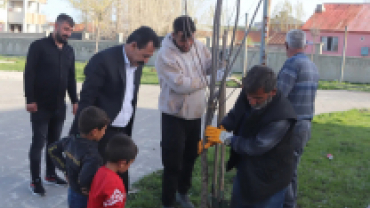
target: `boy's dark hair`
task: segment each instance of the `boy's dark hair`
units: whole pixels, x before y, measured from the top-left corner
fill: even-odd
[[[265,93],[271,92],[272,90],[276,88],[276,84],[277,80],[274,71],[270,68],[266,66],[260,65],[254,65],[247,74],[242,80],[242,84],[244,89],[247,93],[254,93],[258,91],[258,89],[263,88]]]
[[[62,23],[66,22],[72,27],[74,27],[75,24],[73,18],[68,15],[63,13],[59,15],[58,16],[56,20],[57,25],[58,24],[62,24]]]
[[[146,26],[141,26],[141,27],[132,32],[129,36],[126,42],[128,44],[134,42],[136,42],[139,49],[144,49],[142,48],[146,47],[149,42],[153,42],[153,44],[155,48],[159,48],[160,46],[160,42],[158,36],[155,31],[151,28]]]
[[[196,31],[196,27],[193,21],[190,16],[184,15],[183,16],[177,17],[174,21],[173,26],[173,30],[176,35],[179,32],[184,32],[183,38],[188,37],[189,37]]]
[[[78,121],[79,131],[82,134],[89,134],[93,129],[97,129],[101,130],[103,127],[107,126],[110,122],[110,120],[105,111],[97,107],[94,106],[90,106],[82,110]]]
[[[125,134],[121,133],[117,134],[110,139],[106,147],[105,151],[106,161],[116,163],[123,160],[128,162],[136,158],[136,157],[138,153],[138,148],[137,146],[130,137]]]

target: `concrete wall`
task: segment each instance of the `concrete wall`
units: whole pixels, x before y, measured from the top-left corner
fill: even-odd
[[[359,83],[370,83],[370,59],[366,58],[350,57],[346,57],[344,72],[344,81],[348,82]],[[341,69],[342,57],[338,56],[320,55],[314,55],[314,62],[318,68],[321,80],[328,80],[330,81],[339,80],[341,75]],[[287,58],[285,53],[281,52],[270,52],[267,56],[267,65],[269,66],[277,73],[279,72]],[[250,66],[258,64],[259,60],[258,56],[259,51],[252,51],[248,50],[248,59],[252,59],[251,56],[255,56]],[[238,65],[235,69],[240,69],[240,65]],[[241,72],[241,70],[237,70],[235,71]]]
[[[370,59],[354,57],[347,57],[344,74],[344,81],[359,83],[370,83]],[[314,57],[314,61],[318,68],[320,73],[320,78],[323,80],[338,80],[340,77],[340,72],[342,59],[341,56],[315,55]],[[29,45],[36,39],[30,38],[14,38],[2,37],[0,32],[0,55],[5,55],[26,56]],[[95,52],[95,41],[74,41],[70,40],[69,42],[75,50],[76,60],[81,61],[87,61]],[[281,69],[286,59],[286,54],[283,52],[269,52],[267,58],[267,64],[277,72]],[[248,50],[248,66],[259,64],[259,50]],[[233,67],[233,72],[242,72],[243,70],[244,55],[243,50],[237,58]],[[101,41],[99,44],[99,50],[101,50],[119,44],[118,41]],[[156,56],[156,52],[153,57],[149,61],[148,65],[154,66]]]
[[[26,56],[28,51],[29,45],[36,39],[30,38],[14,38],[4,37],[6,38],[1,37],[2,34],[0,33],[0,55],[22,56]],[[75,50],[76,61],[86,61],[91,58],[91,57],[95,52],[95,41],[78,41],[70,40],[69,42]],[[99,50],[103,50],[107,48],[119,44],[115,41],[99,41]],[[36,33],[35,36],[39,36],[41,34]],[[23,35],[20,32],[19,35]]]
[[[0,39],[2,43],[3,41],[3,39],[10,38],[26,39],[30,39],[26,41],[28,41],[31,42],[37,39],[42,38],[46,36],[46,33],[17,33],[5,32],[1,33],[0,31]]]

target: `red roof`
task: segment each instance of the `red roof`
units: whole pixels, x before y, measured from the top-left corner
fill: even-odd
[[[254,43],[256,42],[260,42],[261,40],[261,32],[259,31],[250,31],[248,34],[248,39],[252,40],[250,41]],[[235,37],[237,45],[238,43],[239,45],[242,41],[245,35],[245,31],[243,30],[237,30],[236,33]]]
[[[269,38],[268,45],[283,45],[285,44],[286,36],[286,32],[275,32],[277,33],[272,33]]]
[[[286,33],[284,32],[273,32],[269,33],[269,39],[268,44],[275,45],[284,45],[285,43],[285,39]],[[261,41],[261,31],[250,31],[248,34],[248,39],[250,39],[252,43],[260,43]],[[243,32],[245,31],[238,31],[236,39],[242,41],[243,38],[245,33]]]
[[[337,3],[331,4],[323,4],[325,9],[322,13],[314,13],[309,19],[302,27],[302,30],[309,30],[313,28],[316,29],[330,31],[344,31],[346,26],[348,26],[348,31],[359,32],[370,32],[370,24],[368,24],[370,17],[370,4],[359,4]]]
[[[248,33],[248,37],[253,43],[260,42],[261,42],[261,31],[251,31]]]

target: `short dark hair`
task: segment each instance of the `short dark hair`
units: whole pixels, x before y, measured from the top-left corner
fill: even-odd
[[[158,36],[155,31],[151,28],[147,26],[141,26],[141,27],[132,32],[129,36],[126,42],[128,44],[134,42],[136,42],[139,49],[144,49],[142,48],[146,47],[149,42],[153,42],[153,44],[155,48],[159,48],[160,46],[160,44]]]
[[[109,141],[106,147],[105,152],[106,161],[116,163],[123,160],[128,162],[135,159],[138,153],[138,147],[128,135],[121,133],[114,135]]]
[[[62,24],[62,23],[66,22],[72,27],[74,27],[75,24],[73,18],[68,15],[63,13],[59,15],[58,16],[56,20],[57,25],[58,24]]]
[[[266,66],[260,65],[254,65],[247,74],[242,80],[242,84],[244,89],[247,93],[254,93],[258,91],[258,89],[263,88],[266,93],[270,92],[276,88],[276,82],[277,82],[275,73],[272,69]]]
[[[78,121],[79,127],[79,132],[82,134],[89,134],[93,129],[97,129],[101,130],[103,127],[107,126],[110,122],[110,120],[106,113],[106,112],[99,108],[94,106],[90,106],[82,110]]]
[[[186,35],[186,37],[190,37],[196,30],[196,27],[193,21],[190,16],[184,15],[179,17],[178,17],[174,20],[173,25],[173,30],[175,34],[181,31],[182,32],[184,32],[184,39]]]

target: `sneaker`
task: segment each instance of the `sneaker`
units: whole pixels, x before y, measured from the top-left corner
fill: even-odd
[[[42,185],[41,179],[39,178],[37,179],[32,181],[32,184],[31,182],[29,189],[30,187],[31,192],[35,195],[44,196],[46,192],[45,191],[44,187]]]
[[[190,200],[188,196],[189,195],[185,195],[177,193],[176,193],[176,200],[178,204],[181,204],[179,205],[183,208],[194,208],[194,206],[192,202]]]
[[[63,186],[67,186],[68,184],[65,180],[56,175],[52,175],[54,176],[46,176],[44,182],[46,183],[44,184],[52,185]]]

